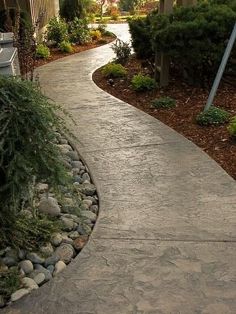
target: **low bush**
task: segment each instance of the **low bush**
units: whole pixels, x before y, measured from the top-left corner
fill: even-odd
[[[63,119],[56,113],[61,110],[59,106],[48,100],[41,92],[38,86],[28,81],[15,78],[0,76],[0,178],[0,228],[1,232],[8,234],[16,222],[16,216],[18,211],[20,211],[23,200],[30,200],[33,183],[46,180],[52,186],[56,187],[61,184],[66,184],[68,179],[66,173],[63,163],[62,154],[57,146],[54,144],[57,139],[55,130],[64,133],[68,132]]]
[[[199,4],[191,7],[180,7],[174,10],[172,14],[167,15],[153,14],[150,16],[152,25],[151,32],[153,49],[160,53],[164,53],[170,57],[172,62],[180,71],[183,77],[190,83],[195,85],[208,86],[214,77],[224,52],[228,40],[233,28],[236,18],[236,11],[232,6],[223,4],[218,4],[212,1],[212,4],[206,3]]]
[[[73,53],[73,48],[70,42],[66,41],[64,41],[60,43],[59,47],[62,52],[69,53]]]
[[[236,116],[234,116],[231,120],[229,126],[228,125],[228,130],[231,136],[235,138],[236,138]]]
[[[112,50],[115,52],[116,56],[116,61],[124,65],[125,64],[126,64],[131,54],[131,49],[130,44],[122,41],[123,40],[117,39],[115,43],[111,46]]]
[[[131,82],[132,86],[132,88],[136,91],[146,91],[154,89],[156,87],[156,83],[154,79],[147,75],[138,74],[133,77]]]
[[[156,108],[160,108],[167,109],[174,108],[176,106],[176,102],[175,99],[168,97],[163,97],[156,99],[151,102],[151,107]]]
[[[86,19],[80,19],[76,18],[71,22],[69,24],[69,34],[70,40],[72,43],[85,44],[91,42],[92,38],[91,39],[90,31],[88,27],[88,24]]]
[[[230,114],[226,111],[217,107],[212,106],[205,112],[203,112],[198,115],[196,119],[196,120],[198,124],[203,126],[218,125],[224,124],[229,121],[230,117]]]
[[[152,36],[151,30],[151,26],[150,19],[151,18],[147,17],[145,18],[129,19],[128,22],[132,40],[132,45],[136,54],[138,58],[150,58],[154,55],[153,54],[151,39],[151,34]]]
[[[105,77],[110,78],[112,78],[123,77],[127,75],[127,72],[125,68],[120,64],[114,63],[110,63],[106,65],[102,68],[102,73]]]
[[[38,46],[37,44],[36,52],[36,56],[37,58],[48,59],[50,56],[50,50],[47,46],[43,44],[39,44]]]
[[[101,39],[102,35],[100,31],[98,29],[94,29],[90,31],[90,36],[91,36],[93,40],[97,40]]]
[[[68,39],[68,26],[66,22],[63,19],[54,17],[52,19],[51,18],[47,27],[47,39],[52,41],[56,43],[58,46],[61,42],[69,40]]]

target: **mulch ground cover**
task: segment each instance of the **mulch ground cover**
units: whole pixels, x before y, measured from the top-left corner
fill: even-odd
[[[151,115],[177,131],[200,147],[210,156],[221,165],[224,170],[236,180],[236,141],[231,138],[227,130],[227,125],[217,126],[211,126],[203,127],[196,124],[196,117],[203,109],[210,91],[199,87],[189,86],[179,78],[177,74],[172,73],[169,86],[165,88],[157,88],[156,90],[143,93],[133,91],[131,85],[131,80],[134,75],[140,73],[149,73],[148,69],[144,67],[142,61],[136,59],[132,57],[126,66],[128,73],[127,78],[115,79],[113,85],[103,76],[100,68],[94,73],[93,78],[98,86],[114,96],[126,102]],[[236,86],[235,82],[230,84],[223,82],[220,86],[213,104],[228,111],[232,116],[236,115]],[[176,107],[171,109],[153,109],[150,104],[153,99],[168,96],[176,100]]]

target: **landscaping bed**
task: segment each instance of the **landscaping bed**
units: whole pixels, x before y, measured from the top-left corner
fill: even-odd
[[[170,75],[170,83],[168,87],[164,88],[157,88],[151,91],[141,92],[133,91],[131,81],[134,75],[140,73],[153,75],[152,74],[144,61],[136,59],[133,55],[125,66],[128,75],[120,78],[107,79],[102,73],[100,68],[94,73],[93,78],[96,84],[101,88],[116,97],[126,102],[151,115],[177,131],[193,142],[201,148],[211,157],[220,164],[223,169],[236,180],[236,163],[235,159],[236,153],[236,141],[231,138],[227,129],[227,124],[216,126],[201,126],[196,123],[196,117],[203,109],[210,91],[199,87],[193,87],[186,84],[173,69]],[[229,84],[222,82],[215,98],[214,105],[220,108],[227,110],[232,116],[236,115],[236,84]],[[152,108],[151,103],[153,100],[162,97],[172,97],[176,102],[176,107],[169,109],[158,109]]]

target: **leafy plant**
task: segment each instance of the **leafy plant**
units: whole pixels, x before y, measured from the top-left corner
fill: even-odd
[[[97,40],[101,39],[102,35],[101,33],[98,29],[96,30],[94,29],[90,31],[90,36],[91,36],[93,40]]]
[[[68,26],[66,22],[62,19],[60,18],[54,17],[52,18],[51,18],[47,27],[47,39],[53,41],[58,45],[62,42],[64,41],[68,41]]]
[[[138,74],[133,77],[131,82],[132,86],[135,91],[145,91],[154,89],[156,87],[156,83],[154,79],[147,75]]]
[[[175,99],[168,97],[160,97],[162,98],[155,99],[151,102],[151,106],[154,108],[161,108],[168,109],[172,108],[176,106],[176,102]]]
[[[127,75],[127,71],[126,70],[121,64],[113,63],[109,63],[103,67],[102,72],[103,75],[108,78],[112,78],[123,77]]]
[[[69,24],[69,33],[70,41],[74,43],[83,44],[90,42],[91,42],[90,29],[89,31],[87,20],[85,19],[80,19],[76,18],[71,22]]]
[[[43,44],[39,44],[38,46],[37,44],[36,53],[36,57],[39,58],[48,59],[50,56],[50,50],[47,46]]]
[[[231,120],[229,126],[228,125],[228,130],[230,134],[232,137],[236,137],[236,116],[234,116]]]
[[[73,48],[70,42],[66,41],[64,41],[60,43],[59,47],[62,52],[69,53],[73,53]]]
[[[131,54],[131,49],[130,44],[122,41],[123,40],[117,39],[115,43],[111,46],[112,50],[115,52],[116,56],[116,61],[124,65],[125,64],[126,64]]]
[[[62,111],[60,107],[47,99],[41,92],[38,86],[31,82],[4,76],[0,76],[0,229],[7,232],[11,230],[11,226],[15,223],[16,213],[20,210],[22,199],[30,199],[31,186],[33,182],[47,179],[48,183],[55,187],[68,181],[67,176],[62,160],[62,156],[59,148],[55,145],[56,139],[56,135],[55,130],[64,133],[68,132],[63,119],[55,113]]]
[[[197,123],[200,125],[205,126],[216,125],[220,125],[225,123],[229,121],[230,115],[227,111],[224,110],[217,107],[212,106],[205,112],[203,112],[198,115],[196,119]]]

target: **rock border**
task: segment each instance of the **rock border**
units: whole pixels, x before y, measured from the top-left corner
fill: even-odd
[[[50,190],[47,183],[37,183],[36,188],[38,197],[37,204],[38,212],[46,214],[52,217],[56,217],[60,222],[61,226],[60,232],[53,234],[50,241],[45,245],[40,247],[39,251],[35,252],[20,250],[16,250],[10,247],[6,248],[0,252],[0,261],[1,265],[0,269],[6,270],[12,267],[18,268],[20,273],[22,286],[12,294],[9,301],[5,302],[3,296],[0,295],[0,308],[4,307],[15,302],[52,279],[64,270],[70,263],[81,251],[86,244],[97,220],[99,209],[99,202],[97,190],[91,178],[89,170],[72,143],[71,143],[59,133],[57,133],[58,142],[57,144],[63,155],[63,162],[67,170],[68,174],[72,179],[73,183],[73,192],[65,186],[61,186],[61,193],[65,196],[61,199],[56,196],[54,192]],[[27,208],[22,211],[23,215],[32,215],[32,211]]]

